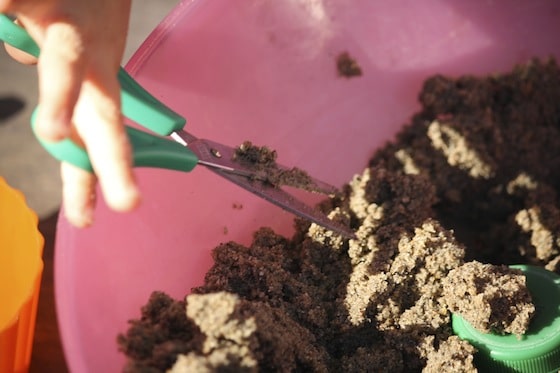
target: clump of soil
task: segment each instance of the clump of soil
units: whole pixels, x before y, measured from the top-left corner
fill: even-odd
[[[510,334],[522,335],[528,330],[529,324],[535,311],[531,296],[526,286],[525,278],[522,271],[505,266],[495,266],[472,261],[452,270],[443,281],[445,301],[449,310],[462,316],[471,326],[485,333]]]
[[[523,334],[531,318],[531,305],[522,275],[503,266],[510,264],[534,264],[557,272],[560,260],[560,206],[557,193],[560,183],[560,72],[555,60],[534,61],[516,68],[510,73],[479,78],[467,76],[454,79],[437,75],[427,80],[419,97],[424,107],[396,137],[376,152],[365,171],[352,179],[340,195],[324,202],[320,208],[356,231],[356,239],[347,240],[306,221],[296,221],[297,233],[291,238],[283,237],[266,228],[259,229],[248,247],[230,241],[213,250],[214,266],[207,272],[203,286],[193,289],[184,301],[171,300],[156,293],[144,309],[141,319],[132,321],[129,330],[119,338],[119,345],[129,358],[126,371],[231,371],[406,372],[437,371],[474,372],[472,345],[451,334],[450,313],[454,311],[472,319],[481,329]]]
[[[354,58],[350,56],[349,52],[341,52],[337,57],[336,61],[337,71],[339,76],[347,78],[357,77],[362,75],[362,69]]]
[[[277,152],[274,150],[272,150],[265,146],[260,147],[254,145],[249,141],[244,141],[240,146],[236,148],[233,159],[241,163],[250,165],[256,168],[265,168],[263,169],[274,167],[276,166]]]
[[[276,187],[285,186],[289,186],[313,192],[326,193],[313,179],[307,172],[297,167],[289,168],[280,167],[277,163],[277,154],[276,150],[272,150],[266,146],[257,146],[248,141],[244,141],[240,146],[235,149],[233,160],[241,164],[255,172],[255,179],[264,181]]]

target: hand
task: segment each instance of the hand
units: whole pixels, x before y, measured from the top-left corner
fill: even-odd
[[[23,26],[41,47],[41,54],[38,61],[39,87],[39,110],[37,118],[37,133],[47,141],[57,141],[70,136],[86,147],[106,201],[110,208],[119,211],[129,211],[138,205],[140,196],[133,172],[130,145],[124,129],[121,111],[120,90],[117,75],[125,45],[132,0],[0,0],[0,12],[15,14],[18,23]],[[61,166],[64,210],[67,218],[75,226],[84,227],[92,224],[95,202],[96,176],[64,162]],[[25,63],[34,62],[29,55],[7,48],[9,53],[17,60]]]

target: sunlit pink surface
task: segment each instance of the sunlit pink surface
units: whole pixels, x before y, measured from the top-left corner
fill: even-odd
[[[560,5],[557,1],[363,0],[185,0],[159,25],[127,65],[127,69],[152,93],[188,119],[187,128],[196,135],[234,146],[246,140],[278,150],[280,163],[299,166],[319,178],[339,186],[362,170],[373,150],[391,138],[419,107],[416,98],[425,77],[435,74],[480,74],[505,71],[533,56],[560,55]],[[102,202],[97,209],[95,227],[84,230],[73,229],[61,215],[57,237],[55,277],[58,315],[66,358],[72,372],[113,372],[121,369],[125,357],[117,351],[116,336],[127,329],[127,320],[137,317],[152,291],[160,289],[179,299],[200,283],[211,263],[210,250],[222,242],[233,240],[247,244],[257,227],[268,226],[285,235],[292,231],[292,216],[199,167],[189,174],[153,169],[136,170],[143,193],[143,205],[136,212],[122,215],[110,212]],[[348,79],[337,76],[334,59],[344,50],[354,57],[363,70],[363,77]]]

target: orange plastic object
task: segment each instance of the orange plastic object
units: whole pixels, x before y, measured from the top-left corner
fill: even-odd
[[[0,373],[19,373],[28,371],[31,355],[37,308],[43,266],[42,255],[44,240],[37,228],[38,219],[36,215],[26,204],[23,194],[9,187],[5,180],[0,177]]]

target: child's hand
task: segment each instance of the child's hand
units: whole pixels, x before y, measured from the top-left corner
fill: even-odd
[[[131,0],[0,0],[0,11],[16,15],[18,21],[30,34],[40,46],[41,54],[38,62],[39,84],[39,108],[37,123],[39,135],[49,141],[57,141],[69,136],[82,141],[88,152],[105,198],[110,207],[118,211],[128,211],[138,205],[140,197],[131,166],[130,146],[124,130],[121,112],[120,89],[117,76],[126,40]],[[96,176],[63,162],[62,170],[64,211],[71,224],[82,227],[92,223],[95,200]],[[30,62],[29,56],[10,50],[12,56],[22,62]]]

